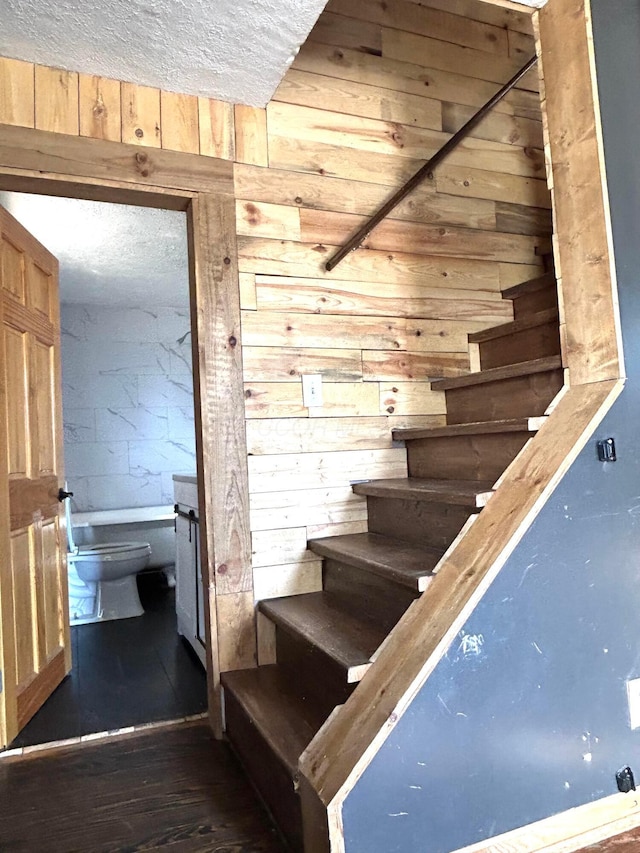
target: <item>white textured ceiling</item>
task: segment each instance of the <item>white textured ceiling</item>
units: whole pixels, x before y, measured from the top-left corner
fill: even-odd
[[[60,261],[61,301],[68,302],[136,307],[152,302],[156,305],[182,307],[188,303],[188,251],[185,213],[180,212],[25,194],[0,192],[0,203]]]
[[[281,78],[321,12],[327,0],[100,0],[96,3],[76,0],[3,0],[0,6],[0,55],[111,78],[154,86],[170,91],[207,96],[262,107],[269,101]]]

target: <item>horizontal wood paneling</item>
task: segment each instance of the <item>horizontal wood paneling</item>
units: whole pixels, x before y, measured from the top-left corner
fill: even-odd
[[[258,275],[256,279],[256,306],[265,310],[337,315],[374,316],[387,316],[465,321],[464,329],[470,329],[477,324],[489,326],[512,319],[512,308],[508,301],[502,300],[499,292],[442,288],[414,285],[388,284],[383,288],[376,287],[375,283],[363,281],[327,281],[321,278],[311,278]]]
[[[245,345],[243,349],[243,370],[246,381],[300,382],[300,377],[304,374],[320,374],[326,379],[333,382],[350,382],[362,379],[362,359],[361,350],[308,348],[293,347],[289,348]]]
[[[273,168],[265,169],[237,163],[234,172],[237,199],[248,200],[255,204],[261,202],[334,212],[368,214],[386,201],[392,189],[385,185],[367,182],[333,178],[325,175],[297,172],[294,176],[290,171]],[[463,198],[437,193],[433,183],[427,183],[416,190],[390,214],[389,219],[436,224],[440,222],[450,225],[490,231],[496,229],[496,204],[489,200]]]
[[[455,45],[459,45],[498,55],[508,54],[508,44],[507,31],[500,27],[475,20],[471,17],[463,18],[432,7],[421,7],[404,0],[330,0],[326,7],[328,11],[362,20],[366,19],[385,27],[390,27],[401,31],[425,35]]]
[[[451,134],[395,122],[334,113],[326,109],[313,108],[272,101],[266,109],[270,135],[293,138],[380,154],[391,154],[403,158],[426,160],[435,154],[449,138]],[[470,135],[452,153],[447,160],[451,164],[498,171],[509,174],[545,178],[543,150],[519,147],[508,143],[494,142]]]
[[[238,242],[240,271],[279,275],[287,275],[316,278],[323,275],[329,280],[336,279],[377,282],[382,285],[390,280],[399,284],[456,287],[466,289],[499,290],[498,264],[493,262],[419,255],[396,251],[360,251],[349,254],[336,270],[328,274],[323,266],[337,245],[277,240],[240,236]]]
[[[326,104],[326,108],[333,112],[399,123],[429,129],[442,130],[442,102],[426,96],[426,90],[419,95],[403,93],[366,84],[347,81],[331,76],[325,76],[292,69],[287,74],[276,91],[273,100],[293,105],[313,107],[320,102]]]
[[[455,71],[448,71],[410,62],[405,59],[397,60],[352,49],[317,43],[307,42],[293,64],[293,68],[359,83],[363,83],[405,93],[479,107],[488,101],[498,88],[496,84],[488,81],[466,76]],[[540,121],[540,108],[537,94],[523,89],[514,89],[494,108],[497,112],[524,116]]]

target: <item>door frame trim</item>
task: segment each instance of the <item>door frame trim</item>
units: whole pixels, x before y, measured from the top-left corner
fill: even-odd
[[[0,189],[185,211],[189,241],[189,277],[194,374],[194,398],[202,563],[209,593],[205,598],[206,615],[208,704],[210,720],[218,736],[222,731],[219,681],[221,670],[256,666],[256,642],[249,519],[249,497],[241,348],[239,280],[237,264],[233,163],[216,158],[67,135],[0,124]],[[11,717],[0,708],[0,730]]]

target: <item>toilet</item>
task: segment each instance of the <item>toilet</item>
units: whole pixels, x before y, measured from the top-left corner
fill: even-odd
[[[67,524],[70,625],[77,625],[140,616],[144,612],[139,597],[135,575],[148,565],[151,554],[150,544],[143,542],[115,542],[76,547],[73,537],[69,499],[65,506]]]

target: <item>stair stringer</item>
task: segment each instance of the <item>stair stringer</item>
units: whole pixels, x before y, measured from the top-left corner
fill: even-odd
[[[572,464],[623,389],[623,379],[581,385],[563,390],[553,404],[547,421],[516,457],[500,480],[499,487],[475,522],[467,527],[438,564],[436,578],[399,621],[378,652],[375,662],[346,703],[335,710],[301,756],[299,765],[305,834],[305,853],[343,853],[342,808],[346,798],[417,695]]]

